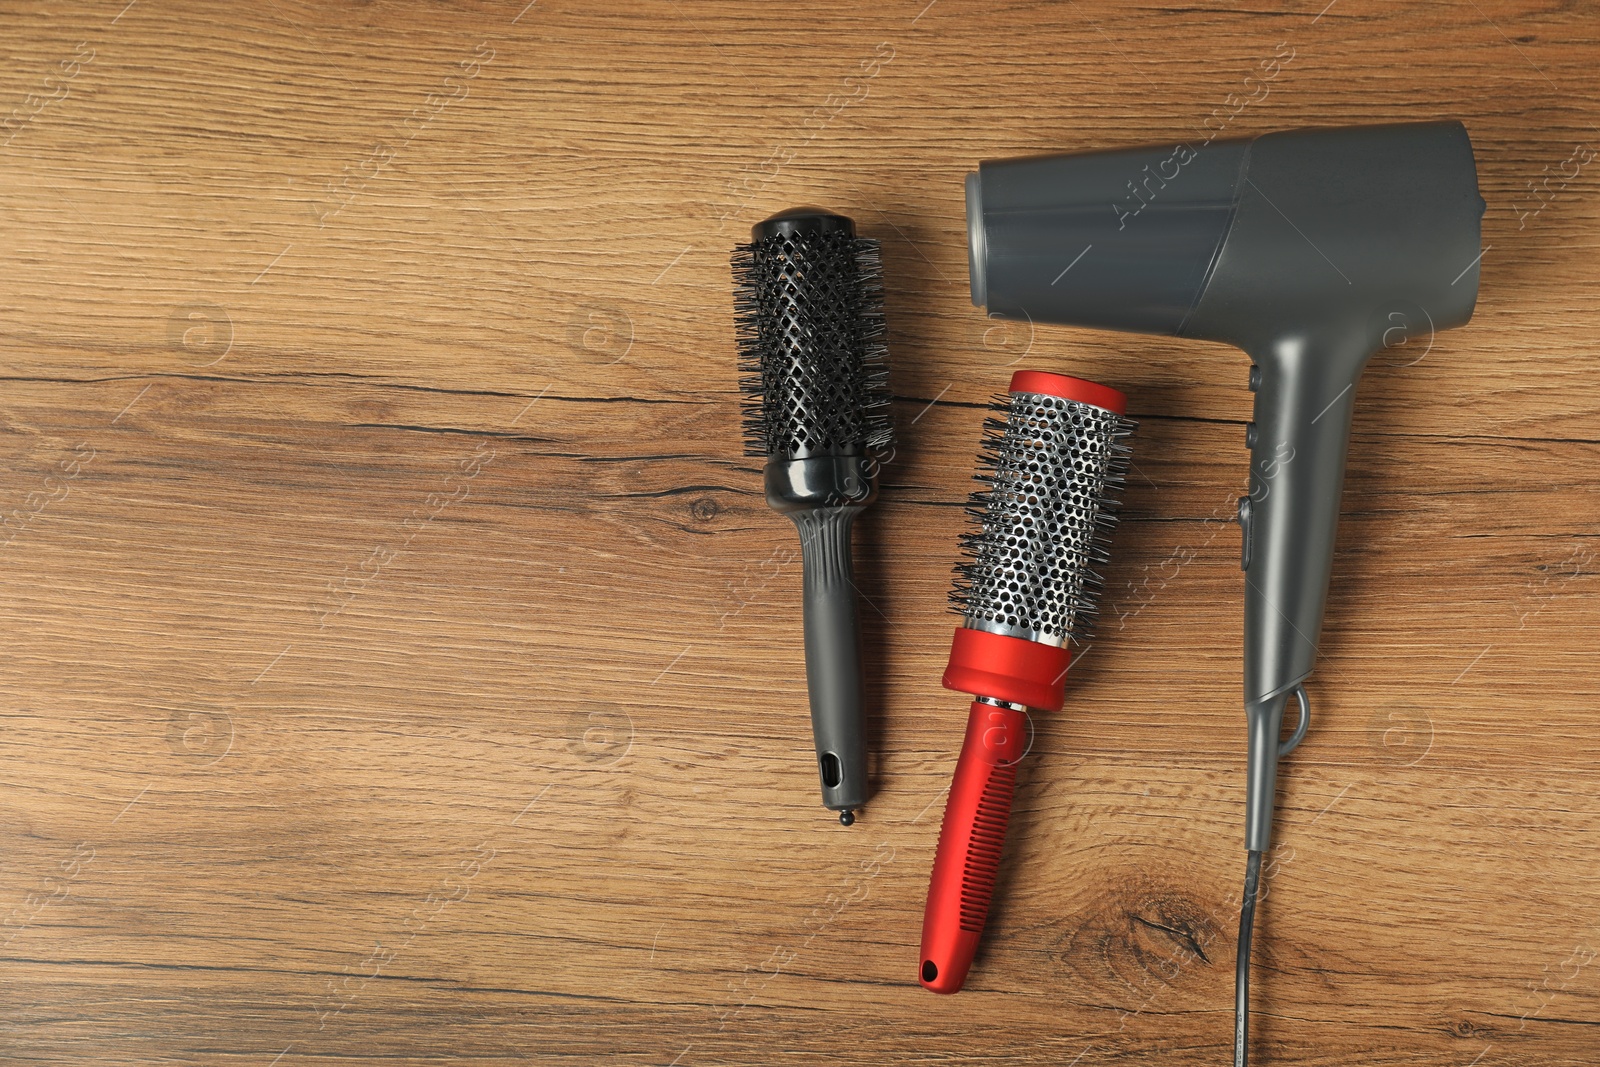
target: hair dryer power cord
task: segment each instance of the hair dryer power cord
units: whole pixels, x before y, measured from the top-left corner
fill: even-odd
[[[1241,909],[1236,966],[1236,1017],[1234,1063],[1235,1067],[1247,1067],[1248,1051],[1248,1010],[1249,973],[1254,917],[1259,885],[1262,852],[1249,850]]]

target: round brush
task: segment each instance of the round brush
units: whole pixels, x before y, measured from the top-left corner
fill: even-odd
[[[1017,764],[1026,749],[1026,708],[1060,710],[1070,655],[1068,643],[1084,640],[1102,580],[1092,567],[1104,561],[1130,451],[1125,440],[1133,428],[1122,393],[1092,382],[1049,372],[1022,371],[1012,377],[1009,396],[994,403],[998,417],[989,417],[978,480],[986,485],[970,502],[977,529],[962,536],[967,560],[960,565],[952,602],[962,614],[943,681],[945,687],[973,694],[964,741],[947,802],[925,910],[919,980],[936,993],[956,993],[962,988],[986,922],[1011,810]]]
[[[805,656],[812,722],[823,801],[848,826],[867,799],[868,779],[861,662],[851,552],[851,532],[856,517],[875,497],[879,456],[891,444],[880,253],[877,241],[857,237],[852,219],[813,208],[797,208],[774,216],[753,227],[751,243],[736,247],[732,260],[747,455],[766,456],[764,479],[767,504],[795,522],[802,545]]]

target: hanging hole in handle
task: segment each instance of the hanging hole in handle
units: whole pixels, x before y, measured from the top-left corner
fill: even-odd
[[[841,761],[835,753],[829,752],[822,754],[819,758],[820,772],[823,785],[828,788],[835,788],[840,785],[842,778]]]
[[[1294,731],[1288,740],[1280,743],[1277,758],[1282,759],[1296,748],[1304,738],[1308,730],[1310,715],[1309,701],[1303,684],[1295,686],[1291,691],[1297,699],[1299,708],[1299,719]]]

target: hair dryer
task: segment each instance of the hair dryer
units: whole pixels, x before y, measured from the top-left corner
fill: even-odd
[[[1248,724],[1247,846],[1250,859],[1241,916],[1236,1063],[1244,1063],[1250,929],[1261,853],[1269,847],[1278,760],[1303,738],[1310,713],[1302,684],[1314,666],[1329,581],[1356,381],[1369,357],[1387,342],[1463,325],[1476,300],[1482,212],[1471,145],[1464,126],[1451,121],[1277,132],[1246,139],[983,162],[966,180],[972,299],[994,316],[1190,337],[1230,343],[1250,355],[1254,413],[1245,439],[1251,453],[1250,493],[1239,501],[1245,593],[1244,703]],[[1299,723],[1288,742],[1279,739],[1289,699],[1299,703]]]

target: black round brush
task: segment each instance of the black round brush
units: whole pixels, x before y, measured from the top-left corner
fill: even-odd
[[[766,456],[765,489],[768,505],[794,520],[802,545],[806,667],[813,729],[823,801],[848,826],[867,799],[867,758],[861,661],[851,554],[851,531],[856,516],[875,498],[877,468],[891,441],[879,243],[857,236],[851,218],[808,207],[782,212],[753,227],[751,243],[736,247],[732,259],[747,455]]]

